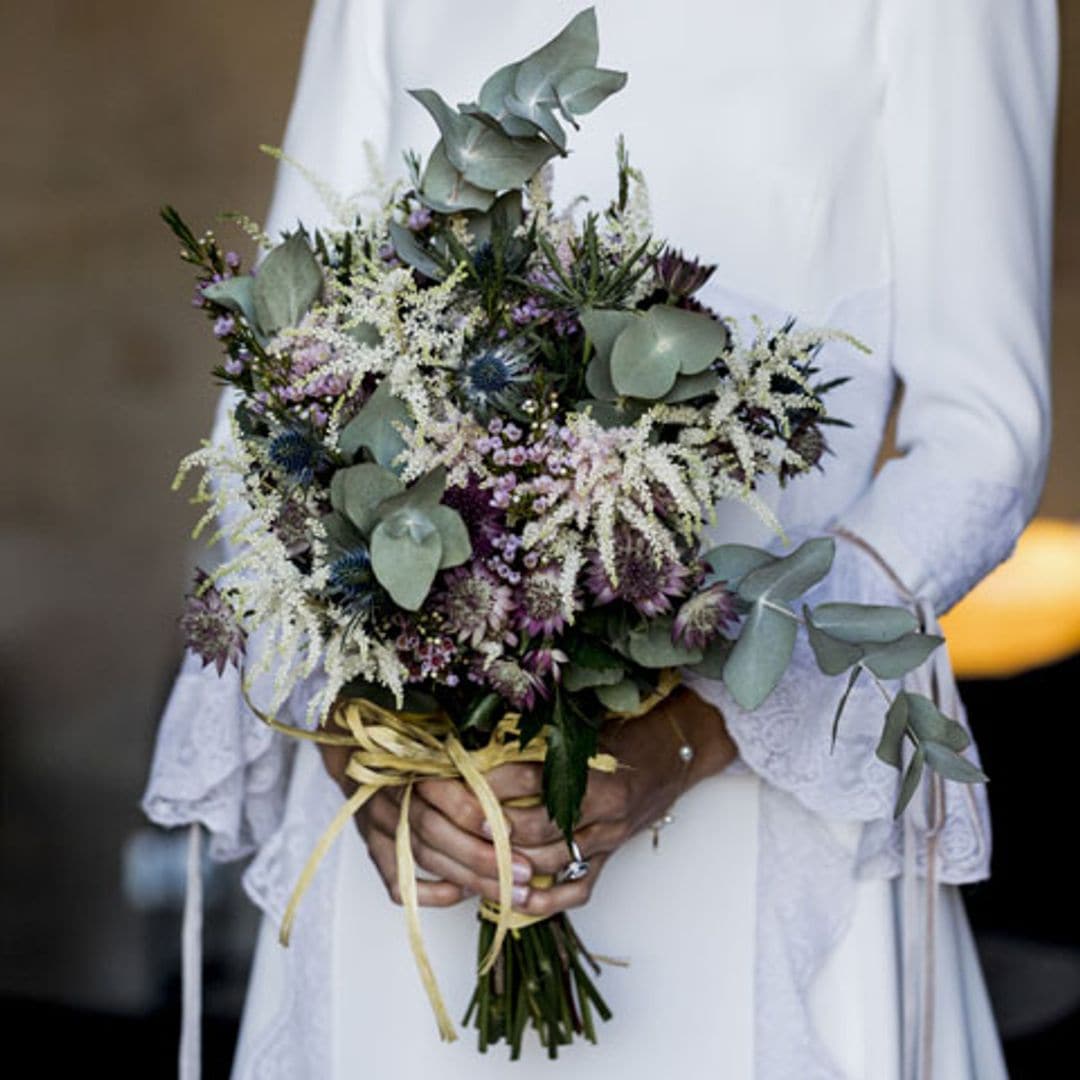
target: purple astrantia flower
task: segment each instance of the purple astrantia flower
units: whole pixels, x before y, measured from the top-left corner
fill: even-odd
[[[498,659],[483,673],[490,688],[518,709],[531,710],[535,704],[538,693],[544,695],[542,680],[535,674],[511,659]]]
[[[244,653],[245,635],[231,607],[214,585],[210,585],[199,596],[199,590],[210,577],[204,570],[196,569],[196,589],[187,596],[185,609],[179,621],[186,645],[203,660],[204,666],[214,662],[220,677],[231,660],[238,668]]]
[[[672,610],[670,598],[685,594],[691,579],[691,572],[678,562],[667,558],[658,559],[645,537],[637,531],[622,525],[615,530],[615,560],[616,584],[609,578],[598,551],[590,551],[586,582],[598,605],[619,599],[629,602],[645,617],[652,618]]]
[[[558,685],[561,681],[561,665],[569,663],[569,657],[563,650],[553,647],[546,646],[531,650],[523,657],[523,665],[538,677],[542,679],[550,673],[552,680]],[[540,691],[544,697],[548,697],[547,687],[541,683]]]
[[[691,649],[702,648],[725,631],[727,627],[738,620],[734,594],[722,583],[716,583],[689,598],[679,609],[673,622],[672,641]]]
[[[484,640],[500,640],[505,638],[507,625],[513,606],[512,589],[499,581],[481,565],[473,561],[447,573],[437,604],[446,621],[446,629],[460,642],[468,641],[475,648]]]
[[[530,636],[553,637],[564,629],[566,622],[563,599],[558,580],[558,571],[553,568],[546,568],[526,577],[518,592],[518,606],[514,616],[518,626]]]

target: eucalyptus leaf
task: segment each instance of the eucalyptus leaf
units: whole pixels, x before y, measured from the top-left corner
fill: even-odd
[[[940,711],[932,700],[924,695],[910,691],[903,692],[908,704],[908,723],[919,740],[938,742],[955,751],[966,749],[970,742],[970,737],[962,725],[948,717]]]
[[[876,750],[876,756],[884,762],[896,768],[900,768],[902,764],[902,748],[908,721],[908,695],[902,691],[896,695],[887,712],[884,728]]]
[[[714,391],[720,385],[721,379],[719,374],[712,370],[707,370],[694,375],[679,375],[672,388],[660,400],[668,404],[674,404],[689,400]]]
[[[255,313],[253,295],[254,278],[249,275],[241,275],[213,283],[203,288],[202,296],[242,316],[257,336],[264,337]]]
[[[720,581],[725,582],[733,588],[748,574],[762,567],[770,565],[778,561],[776,556],[761,548],[737,543],[731,543],[717,546],[704,553],[701,557],[713,571],[708,583]]]
[[[691,667],[694,672],[708,678],[722,680],[724,667],[732,651],[734,644],[732,640],[717,636],[704,647],[702,659]]]
[[[915,632],[906,635],[898,640],[885,644],[867,652],[864,661],[865,665],[880,678],[898,678],[920,666],[938,646],[944,642],[944,638],[936,635]]]
[[[831,752],[834,752],[838,734],[840,720],[844,709],[863,669],[857,664],[851,671],[843,692],[835,710],[831,736]]]
[[[617,713],[631,713],[639,708],[641,701],[640,692],[635,682],[631,679],[624,679],[612,685],[602,685],[595,688],[596,696],[606,708]]]
[[[665,304],[657,304],[646,311],[643,323],[648,325],[654,337],[653,350],[659,354],[674,353],[678,359],[678,369],[682,374],[693,375],[705,371],[719,356],[728,344],[729,332],[725,324],[704,313]]]
[[[385,500],[402,492],[405,486],[394,473],[377,464],[364,463],[335,471],[331,480],[330,490],[332,507],[341,513],[365,536],[369,535],[377,520],[377,509]]]
[[[495,201],[495,192],[478,187],[467,180],[450,162],[441,138],[429,155],[417,193],[421,201],[432,210],[448,214],[469,210],[487,211]]]
[[[899,817],[910,802],[916,791],[921,779],[926,758],[924,750],[920,745],[914,752],[901,784],[894,813],[894,819]]]
[[[439,569],[447,569],[463,564],[471,557],[472,547],[467,528],[460,514],[453,508],[441,504],[430,508],[427,512],[439,533],[442,543],[442,551]]]
[[[381,519],[404,510],[416,510],[428,515],[439,504],[446,487],[446,468],[440,465],[420,477],[412,486],[388,499],[384,504],[380,505],[378,515]]]
[[[691,649],[675,643],[672,639],[672,619],[667,617],[651,620],[645,627],[630,631],[628,642],[628,650],[631,657],[635,662],[646,668],[659,668],[697,663],[703,659],[703,652],[699,649]]]
[[[625,669],[621,666],[614,666],[607,668],[594,668],[582,666],[576,663],[570,663],[563,669],[562,684],[567,691],[574,692],[594,687],[614,685],[624,680]]]
[[[811,611],[807,605],[803,605],[803,613],[809,641],[819,668],[825,674],[832,676],[837,675],[845,671],[862,658],[864,650],[858,645],[840,640],[821,630],[814,621]]]
[[[420,527],[416,517],[406,520],[408,512],[403,510],[399,515],[380,522],[374,529],[371,539],[372,568],[376,578],[398,606],[410,611],[419,610],[427,596],[439,567],[442,551],[440,534],[432,525],[427,533]]]
[[[321,294],[323,287],[323,274],[303,232],[297,231],[270,252],[260,265],[252,287],[252,303],[259,327],[268,335],[272,335],[284,328],[297,325]]]
[[[326,532],[328,552],[331,560],[359,547],[367,547],[362,533],[342,514],[335,510],[322,516],[320,521]]]
[[[794,615],[789,616],[767,607],[762,603],[755,603],[743,626],[739,637],[724,668],[723,681],[741,707],[748,710],[756,709],[768,696],[778,683],[791,660],[798,628]]]
[[[645,319],[641,318],[616,338],[612,350],[610,370],[612,383],[620,394],[652,401],[661,398],[671,390],[679,372],[679,357],[674,351],[657,351],[651,330],[644,328]]]
[[[358,412],[339,432],[339,448],[345,456],[354,457],[362,446],[367,449],[378,464],[389,469],[395,458],[407,445],[395,424],[412,425],[412,418],[406,403],[390,392],[388,382],[385,378],[377,386],[375,390]]]
[[[869,644],[890,642],[918,629],[918,619],[909,611],[902,607],[838,602],[822,603],[813,609],[813,621],[818,628],[834,638],[854,644]]]
[[[927,764],[938,773],[946,778],[965,783],[986,783],[989,778],[981,769],[944,744],[927,740],[920,745],[924,751]]]
[[[597,354],[609,360],[615,340],[624,330],[643,317],[639,314],[632,311],[591,308],[583,308],[578,314],[578,319]]]
[[[578,115],[589,113],[610,96],[625,86],[628,77],[626,72],[596,68],[573,71],[558,81],[556,89],[558,102],[565,111]]]
[[[816,537],[804,541],[794,552],[748,574],[738,585],[738,593],[744,600],[753,601],[761,599],[788,601],[795,599],[828,574],[834,557],[835,543],[831,537]]]
[[[345,328],[345,333],[356,343],[363,346],[378,346],[382,340],[382,334],[374,324],[366,321],[360,321]]]
[[[588,390],[595,398],[607,402],[614,402],[619,395],[611,379],[610,364],[608,359],[597,354],[591,358],[586,368],[585,383]]]
[[[632,425],[647,411],[647,403],[630,399],[615,402],[601,401],[580,401],[577,406],[579,411],[588,410],[596,423],[606,429]]]
[[[442,280],[445,276],[438,262],[423,248],[413,232],[406,226],[392,219],[388,226],[391,242],[398,257],[405,263],[433,280]]]

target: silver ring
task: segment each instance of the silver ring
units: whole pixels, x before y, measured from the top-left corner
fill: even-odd
[[[585,877],[589,872],[590,863],[589,859],[585,858],[579,846],[575,840],[571,839],[569,843],[573,857],[555,876],[556,883],[563,883],[576,881]]]

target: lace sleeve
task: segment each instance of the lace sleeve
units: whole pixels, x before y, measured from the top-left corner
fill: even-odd
[[[1010,553],[1036,507],[1044,482],[1049,446],[1049,286],[1053,156],[1058,62],[1056,9],[1052,2],[996,5],[983,0],[897,0],[882,7],[881,43],[886,81],[881,127],[893,257],[893,368],[905,387],[896,433],[901,456],[886,463],[863,494],[835,522],[867,541],[910,592],[943,614]],[[691,687],[721,710],[743,760],[763,777],[824,817],[872,822],[867,859],[884,853],[900,774],[874,756],[887,705],[873,681],[859,682],[844,712],[835,753],[830,752],[830,726],[845,680],[820,674],[804,634],[800,636],[790,668],[765,703],[752,713],[738,707],[722,683],[689,675]],[[947,781],[942,880],[976,880],[989,874],[989,821],[986,788]],[[855,544],[838,539],[833,570],[806,598],[810,605],[832,600],[911,605],[876,560]],[[796,542],[826,529],[791,531]],[[976,745],[966,755],[978,764]]]

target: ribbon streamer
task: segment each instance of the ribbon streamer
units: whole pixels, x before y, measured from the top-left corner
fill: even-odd
[[[478,975],[485,975],[495,963],[507,935],[543,918],[516,911],[511,906],[512,858],[508,827],[499,801],[483,774],[503,764],[544,761],[548,742],[542,730],[523,748],[518,740],[519,712],[505,712],[484,747],[468,751],[458,739],[453,723],[445,713],[412,713],[385,708],[363,698],[345,698],[331,712],[329,721],[349,733],[304,729],[281,723],[258,709],[243,691],[251,712],[277,731],[319,743],[348,747],[352,751],[344,773],[358,784],[326,828],[309,857],[291,895],[279,931],[279,942],[287,946],[300,902],[327,850],[351,818],[377,792],[386,788],[404,788],[395,839],[398,879],[411,949],[444,1042],[458,1038],[436,980],[422,937],[409,816],[413,783],[424,778],[460,778],[478,800],[491,830],[497,865],[499,902],[482,901],[479,913],[497,924],[491,947],[479,966]],[[635,709],[623,712],[608,711],[607,716],[627,719],[645,714],[669,694],[680,681],[677,669],[662,669],[656,690]],[[609,753],[597,753],[588,760],[589,768],[614,773],[620,763]],[[552,885],[552,875],[536,875],[531,883],[538,888]],[[535,806],[540,800],[531,796],[528,802]]]

